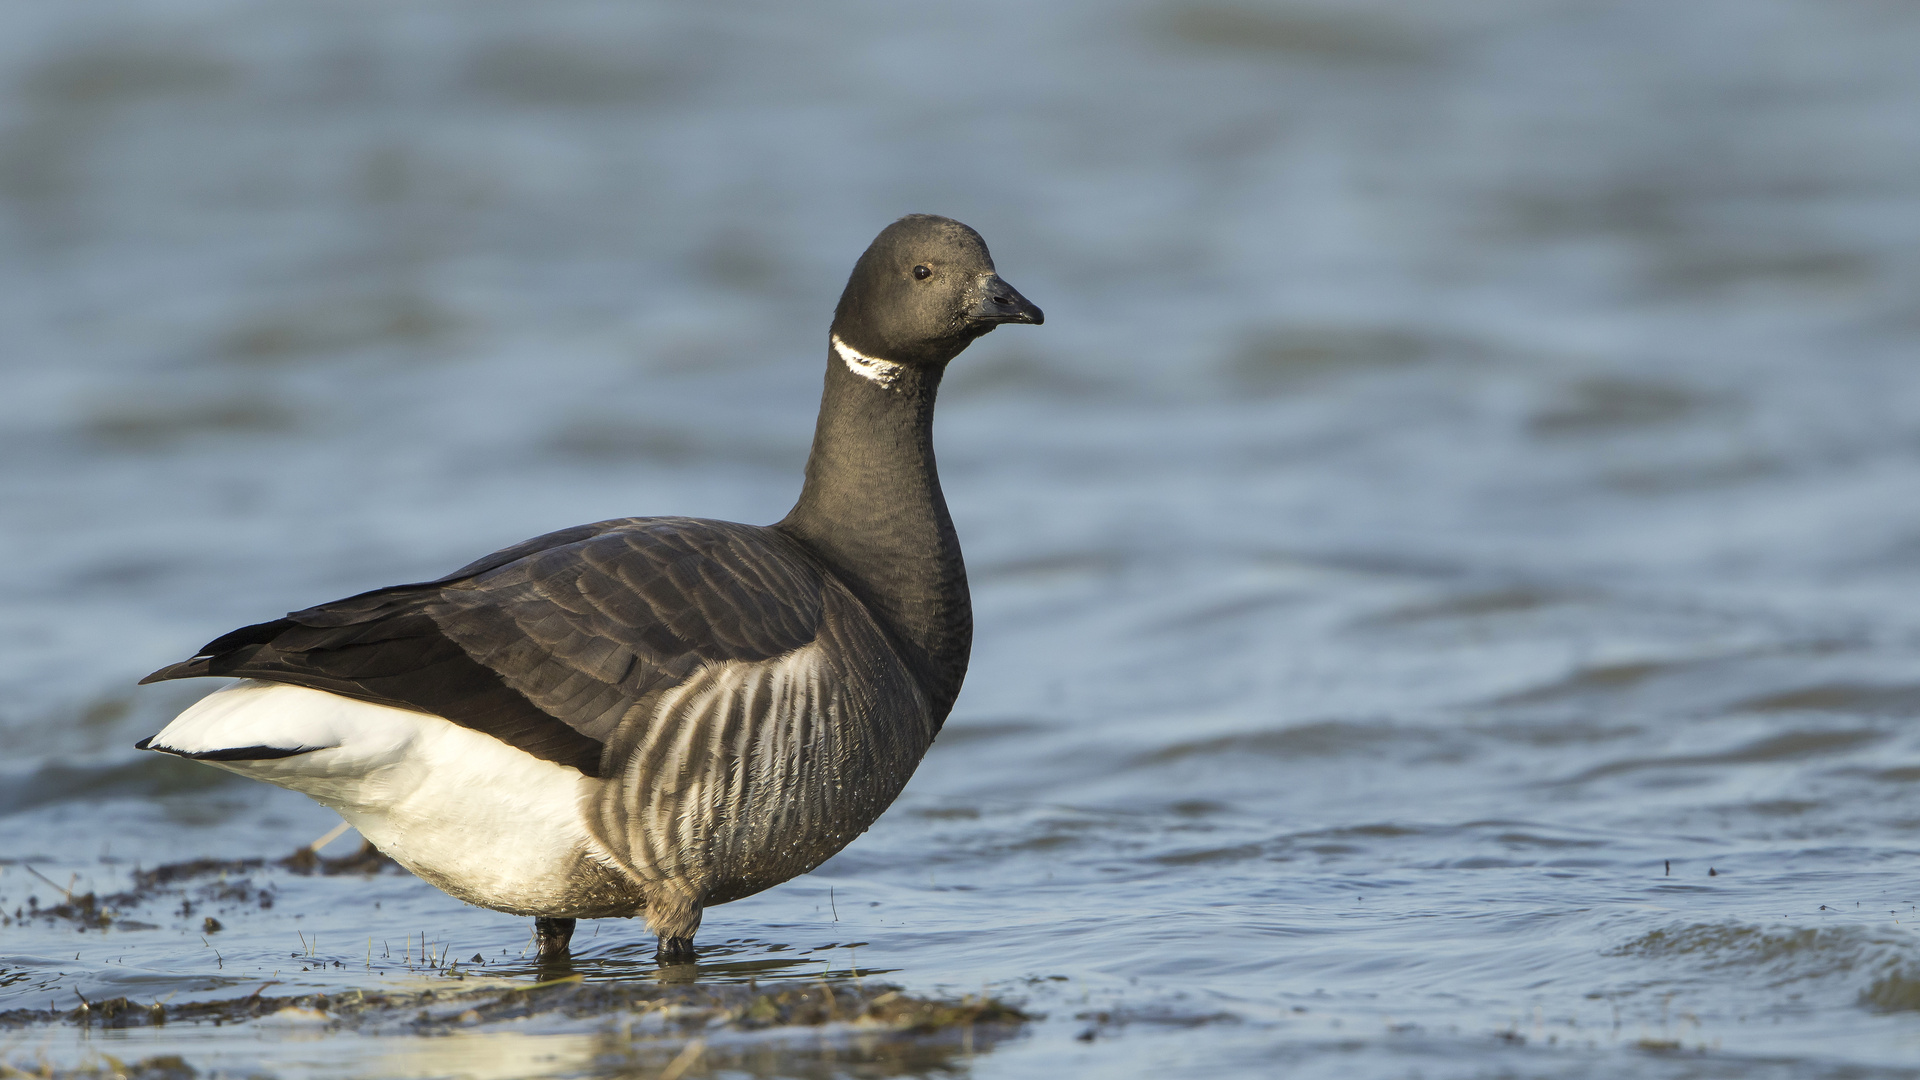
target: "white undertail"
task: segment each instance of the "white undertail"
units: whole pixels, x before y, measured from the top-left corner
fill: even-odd
[[[253,746],[305,750],[294,756],[204,763],[301,792],[335,810],[382,852],[460,898],[505,910],[540,911],[552,908],[584,858],[604,866],[612,862],[592,839],[585,820],[601,782],[435,715],[369,703],[314,689],[245,679],[204,698],[177,717],[150,742],[153,749],[192,755]]]

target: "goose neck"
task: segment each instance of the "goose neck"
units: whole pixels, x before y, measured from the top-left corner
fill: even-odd
[[[836,338],[832,344],[821,407],[802,494],[790,514],[776,526],[806,546],[871,609],[897,642],[943,720],[963,678],[971,636],[971,611],[960,547],[939,484],[932,440],[932,414],[943,369],[937,366],[899,364],[858,353]]]

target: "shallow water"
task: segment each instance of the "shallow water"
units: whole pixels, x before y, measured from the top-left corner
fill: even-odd
[[[836,290],[871,233],[900,212],[931,209],[975,224],[1048,325],[998,331],[956,362],[941,407],[942,475],[973,569],[979,644],[956,715],[897,806],[816,874],[708,914],[701,979],[884,978],[919,993],[996,993],[1047,1015],[1012,1042],[860,1062],[809,1049],[694,1068],[802,1075],[1920,1077],[1920,498],[1920,126],[1920,9],[1886,0],[1578,3],[661,4],[104,1],[0,8],[0,855],[0,906],[124,890],[136,867],[198,857],[280,856],[334,823],[305,799],[130,750],[200,688],[130,684],[229,628],[382,583],[421,579],[548,528],[638,512],[772,521],[796,493]],[[0,926],[0,1010],[135,1001],[439,984],[420,942],[525,985],[526,922],[462,906],[407,876],[307,877],[268,870],[240,896],[153,901],[104,932],[38,917]],[[100,1033],[53,1025],[0,1035],[0,1063],[182,1055],[204,1071],[405,1077],[618,1074],[657,1066],[607,1055],[597,1029],[486,1029],[434,1039],[256,1024]],[[630,922],[582,927],[580,968],[594,979],[651,979],[650,944]]]

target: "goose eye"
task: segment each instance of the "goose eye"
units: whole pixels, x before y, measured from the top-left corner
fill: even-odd
[[[914,267],[912,272],[914,277],[919,280],[925,280],[933,274],[931,268],[925,265],[918,265]]]

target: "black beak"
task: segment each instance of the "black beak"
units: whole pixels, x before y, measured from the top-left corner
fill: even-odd
[[[996,274],[990,274],[980,279],[978,297],[968,314],[969,322],[992,324],[1013,323],[1040,324],[1044,322],[1044,314],[1039,308],[1028,301]]]

